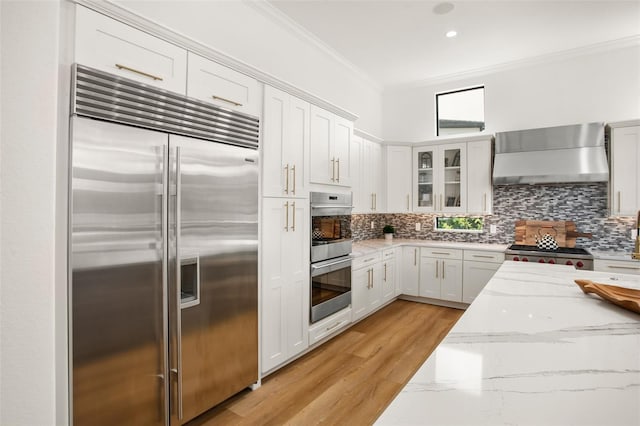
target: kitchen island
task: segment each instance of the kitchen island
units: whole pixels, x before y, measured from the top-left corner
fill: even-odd
[[[640,316],[604,301],[597,296],[584,294],[573,280],[579,278],[626,287],[640,289],[640,277],[628,275],[612,274],[603,272],[579,271],[570,266],[505,262],[441,343],[377,420],[379,425],[640,425]]]

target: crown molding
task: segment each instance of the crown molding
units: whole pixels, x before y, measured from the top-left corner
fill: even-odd
[[[640,34],[627,37],[598,43],[580,47],[518,60],[498,64],[474,69],[461,72],[431,77],[407,83],[386,86],[386,90],[419,88],[420,87],[435,85],[467,79],[479,78],[490,74],[557,62],[568,59],[627,48],[635,46],[640,46]]]
[[[113,3],[109,0],[66,0],[72,3],[80,5],[136,28],[149,34],[223,65],[236,71],[254,78],[261,82],[279,89],[331,112],[350,121],[357,121],[358,115],[340,107],[318,96],[303,90],[230,55],[191,38],[185,34],[175,31],[137,13],[126,7]]]
[[[287,30],[292,34],[304,42],[311,44],[351,71],[358,77],[375,89],[380,92],[384,90],[384,86],[374,79],[366,72],[348,60],[341,54],[291,18],[286,14],[266,0],[242,0],[247,4],[251,6],[278,25]]]
[[[358,136],[371,141],[379,143],[384,143],[384,140],[381,138],[366,132],[366,131],[356,128],[354,128],[354,135]]]

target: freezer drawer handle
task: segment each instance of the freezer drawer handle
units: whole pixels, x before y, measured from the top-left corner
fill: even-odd
[[[180,259],[181,209],[181,151],[179,145],[176,149],[175,182],[176,188],[175,192],[176,196],[175,209],[175,244],[176,266],[176,290],[174,296],[176,298],[175,302],[176,312],[176,354],[176,358],[177,367],[171,370],[176,374],[177,390],[178,419],[182,421],[183,415],[182,386],[182,363],[181,310],[181,290],[182,286],[181,279],[182,271]]]
[[[239,107],[243,106],[243,104],[221,97],[215,95],[211,95],[214,100],[219,100],[233,105]]]
[[[158,81],[163,81],[163,78],[158,76],[141,71],[129,67],[124,65],[118,64],[116,63],[115,65],[118,69],[125,70],[144,76]]]

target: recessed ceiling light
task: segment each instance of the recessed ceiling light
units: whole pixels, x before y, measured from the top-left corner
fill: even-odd
[[[453,30],[446,32],[446,37],[448,38],[452,38],[457,36],[457,31]]]
[[[454,9],[454,5],[452,3],[448,2],[441,2],[443,3],[438,3],[435,7],[434,5],[433,11],[435,14],[442,15],[446,14],[450,12]]]

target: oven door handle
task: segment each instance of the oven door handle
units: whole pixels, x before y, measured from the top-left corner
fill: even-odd
[[[346,267],[350,267],[352,261],[351,257],[327,263],[315,264],[311,264],[311,275],[312,277],[324,274],[330,272],[345,268]]]
[[[333,205],[311,205],[311,208],[314,209],[319,209],[338,208],[352,209],[355,207],[352,205],[340,204],[337,204]]]

